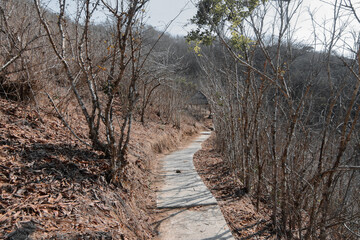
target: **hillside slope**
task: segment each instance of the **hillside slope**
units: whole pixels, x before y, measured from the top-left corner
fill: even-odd
[[[126,167],[122,190],[107,182],[105,173],[108,168],[108,161],[101,152],[94,151],[78,141],[62,124],[50,108],[36,111],[30,107],[25,107],[15,102],[0,99],[0,233],[0,238],[4,238],[10,234],[32,233],[31,237],[35,239],[151,239],[156,233],[151,224],[153,220],[152,210],[155,204],[154,193],[151,187],[152,182],[151,163],[158,153],[168,151],[175,148],[183,137],[195,134],[200,125],[188,116],[184,122],[181,129],[177,129],[170,125],[163,124],[159,119],[153,119],[144,126],[135,121],[133,127],[132,138],[128,154],[130,164]],[[70,123],[78,135],[83,138],[87,135],[84,121],[74,108],[71,119],[77,119]]]

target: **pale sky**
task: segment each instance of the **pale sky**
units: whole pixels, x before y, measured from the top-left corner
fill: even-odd
[[[194,16],[196,12],[196,8],[193,3],[197,1],[187,0],[150,0],[147,9],[147,23],[155,27],[160,30],[163,30],[167,24],[179,14],[167,31],[173,35],[186,35],[187,31],[191,27],[184,27],[188,22],[188,20]],[[326,18],[331,17],[332,13],[332,7],[325,3],[320,0],[303,0],[302,8],[298,10],[299,14],[297,25],[299,31],[303,31],[311,26],[310,19],[307,8],[309,7],[311,11],[316,13],[317,18],[319,22]],[[297,2],[300,0],[292,0],[292,2]]]
[[[169,26],[168,32],[173,35],[182,35],[182,36],[186,35],[188,27],[184,27],[188,22],[188,20],[192,18],[196,13],[196,9],[192,2],[188,0],[151,0],[147,8],[147,12],[148,14],[147,23],[153,26],[159,30],[164,30],[167,24],[168,24],[175,18],[174,22]]]
[[[168,23],[180,13],[180,14],[168,29],[168,32],[173,35],[180,35],[184,36],[191,27],[184,27],[190,18],[194,16],[196,12],[196,9],[193,3],[197,1],[185,0],[150,0],[147,9],[148,16],[147,23],[154,26],[159,30],[163,30]],[[329,28],[331,23],[330,19],[333,17],[333,10],[331,5],[327,4],[322,0],[303,0],[301,7],[297,11],[297,15],[293,18],[292,25],[295,31],[294,40],[301,42],[313,42],[314,35],[313,34],[313,27],[310,18],[309,11],[313,12],[318,25],[317,36],[325,37],[326,33],[322,29],[326,24],[326,28]],[[301,0],[291,0],[291,4],[294,5]],[[269,25],[273,24],[270,16],[267,21]],[[360,3],[360,0],[353,0],[354,5]],[[330,3],[336,0],[324,0]],[[317,45],[321,45],[321,42],[316,42]],[[359,28],[356,25],[354,29]]]
[[[324,44],[329,43],[329,32],[323,29],[331,29],[333,14],[333,7],[330,5],[336,0],[290,0],[290,6],[295,6],[297,3],[302,2],[301,7],[297,9],[297,13],[293,18],[291,22],[292,30],[290,31],[294,32],[293,39],[297,42],[301,42],[305,44],[310,44],[317,50],[321,50]],[[150,0],[147,9],[147,23],[153,26],[159,30],[164,30],[166,25],[178,15],[179,15],[170,26],[168,29],[168,33],[175,35],[185,36],[191,28],[191,26],[184,27],[196,13],[196,8],[193,3],[198,1],[196,0]],[[355,30],[360,29],[360,24],[355,21],[351,22],[351,21],[344,23],[346,18],[342,18],[343,22],[338,22],[337,27],[338,29],[344,25],[347,27],[347,31],[342,34],[342,40],[337,42],[337,47],[336,51],[341,54],[347,54],[345,48],[353,46],[354,41],[353,37],[350,33],[351,28]],[[309,12],[313,13],[316,23],[316,33],[317,41],[314,40],[314,29]],[[360,15],[360,0],[352,0],[352,2],[358,10],[358,14]],[[271,28],[273,24],[273,19],[271,15],[265,21]],[[272,6],[271,11],[275,12],[276,6]],[[271,4],[277,4],[274,0]]]
[[[146,9],[146,23],[153,26],[157,29],[161,31],[165,29],[166,25],[175,19],[167,30],[167,32],[173,35],[185,36],[191,28],[191,26],[184,27],[196,13],[196,8],[193,2],[197,2],[197,0],[150,0]],[[309,10],[315,14],[315,18],[318,24],[316,32],[318,37],[321,35],[325,36],[326,34],[323,30],[325,24],[327,29],[329,29],[333,12],[332,7],[324,2],[325,1],[332,3],[336,0],[302,0],[302,7],[297,10],[296,16],[291,23],[295,31],[294,40],[306,43],[313,42],[313,31],[308,8]],[[58,1],[56,0],[43,0],[44,3],[48,3],[49,8],[56,12]],[[68,0],[69,9],[76,9],[75,0]],[[353,25],[346,26],[355,30],[360,29],[360,24],[355,22]],[[359,9],[359,16],[360,14],[360,0],[353,0],[353,4]],[[103,21],[104,17],[98,13],[95,17],[95,21]],[[270,17],[264,21],[270,26],[273,25],[273,19]],[[294,5],[301,0],[291,0],[289,4]],[[272,11],[275,11],[276,7],[271,7]],[[272,0],[271,4],[275,4],[276,2]],[[322,43],[316,42],[317,45]]]
[[[175,36],[178,35],[185,36],[190,27],[183,27],[189,22],[188,20],[194,16],[196,12],[196,9],[193,3],[189,0],[150,0],[147,6],[146,11],[146,20],[147,24],[151,25],[160,31],[165,29],[166,25],[170,23],[174,19],[175,19],[169,27],[167,32]],[[59,6],[57,0],[42,0],[43,4],[48,8],[55,12],[58,12]],[[67,0],[68,10],[68,14],[75,11],[76,7],[76,0]],[[99,12],[94,15],[94,20],[100,22],[104,20],[104,16]]]

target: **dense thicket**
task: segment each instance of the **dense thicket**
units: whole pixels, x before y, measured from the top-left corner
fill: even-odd
[[[200,1],[198,14],[193,20],[200,28],[189,35],[195,55],[188,51],[189,46],[183,38],[174,38],[144,24],[142,8],[147,1],[118,1],[119,6],[109,1],[79,1],[75,11],[71,13],[62,0],[55,13],[48,11],[41,1],[8,0],[0,2],[0,95],[9,99],[34,102],[38,106],[52,104],[65,125],[76,135],[67,120],[66,111],[69,103],[76,103],[86,119],[89,135],[79,140],[103,152],[110,158],[109,180],[116,182],[126,163],[126,152],[133,118],[137,118],[146,125],[147,109],[152,108],[163,121],[180,127],[180,113],[200,80],[213,110],[217,144],[246,190],[257,199],[257,208],[263,204],[272,210],[272,226],[274,234],[284,239],[355,239],[359,237],[360,220],[359,125],[360,53],[358,45],[350,49],[347,56],[336,55],[334,49],[345,31],[337,29],[341,11],[357,16],[350,0],[343,0],[333,3],[334,11],[333,28],[321,30],[328,33],[322,51],[315,51],[311,44],[298,44],[293,39],[291,20],[301,2],[285,1],[272,1],[259,6],[259,1],[222,1],[208,0]],[[94,15],[100,8],[107,13],[108,19],[100,24],[94,24]],[[269,26],[264,22],[270,14],[274,22]]]
[[[200,29],[191,33],[187,39],[195,41],[195,51],[200,53],[198,59],[202,69],[204,91],[208,97],[213,111],[217,145],[238,178],[244,185],[244,189],[256,198],[258,209],[262,203],[272,210],[271,226],[277,238],[290,239],[357,239],[359,235],[360,205],[359,197],[360,178],[358,154],[359,140],[359,125],[358,121],[360,110],[359,92],[360,84],[359,72],[360,54],[358,48],[353,49],[353,58],[338,56],[334,53],[335,43],[342,36],[338,34],[337,24],[344,2],[338,0],[334,7],[333,30],[327,29],[332,34],[322,51],[315,51],[309,46],[298,44],[292,39],[291,17],[294,16],[301,2],[278,1],[259,5],[258,1],[245,2],[238,4],[233,1],[212,1],[199,1],[198,12],[194,20]],[[269,14],[274,22],[268,25],[264,22]],[[257,8],[250,8],[245,4],[255,4]],[[206,48],[202,43],[213,44]],[[213,4],[214,8],[208,8],[208,4]]]
[[[0,3],[0,90],[1,96],[9,99],[36,103],[38,107],[51,104],[67,128],[81,141],[97,150],[103,151],[110,159],[109,180],[116,182],[127,163],[126,158],[127,148],[130,136],[132,120],[138,117],[145,125],[148,108],[152,108],[165,123],[171,123],[180,128],[181,111],[195,86],[186,79],[187,72],[191,71],[189,64],[185,64],[183,52],[187,50],[185,39],[176,39],[143,23],[145,12],[145,6],[148,1],[76,1],[69,3],[62,0],[53,5],[50,12],[47,2],[38,0],[30,1],[8,0]],[[83,139],[76,135],[76,131],[70,127],[67,111],[69,103],[76,104],[86,120],[89,134]],[[102,16],[102,22],[94,21],[97,14]]]

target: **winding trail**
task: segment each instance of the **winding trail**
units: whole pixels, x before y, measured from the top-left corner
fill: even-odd
[[[201,143],[210,136],[210,132],[203,132],[192,144],[185,148],[169,155],[161,159],[162,167],[161,175],[164,179],[164,183],[157,194],[157,207],[163,209],[169,209],[169,214],[161,222],[159,230],[160,234],[160,239],[165,240],[230,240],[234,239],[217,204],[216,200],[204,184],[195,169],[193,162],[193,156],[197,151],[201,149]]]

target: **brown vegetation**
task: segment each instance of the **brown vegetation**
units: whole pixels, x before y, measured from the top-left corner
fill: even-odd
[[[106,180],[106,173],[109,163],[102,152],[95,151],[79,142],[63,125],[61,121],[49,108],[37,112],[30,107],[24,107],[15,102],[0,99],[0,134],[1,138],[0,147],[0,217],[2,237],[15,230],[20,223],[32,220],[37,228],[31,237],[37,239],[149,239],[156,235],[152,225],[154,215],[151,215],[155,202],[155,194],[152,189],[153,179],[152,171],[154,159],[159,152],[165,153],[175,148],[185,136],[190,136],[196,133],[195,121],[187,117],[181,130],[175,128],[171,125],[163,124],[159,118],[151,120],[145,128],[140,122],[135,122],[129,148],[129,163],[126,168],[123,184],[123,188],[120,189]],[[78,120],[71,123],[79,137],[86,135],[85,121],[76,108],[71,107],[69,113]]]
[[[230,30],[219,26],[233,20],[233,15],[227,15],[231,10],[220,13],[212,10],[208,4],[215,1],[200,1],[197,18],[202,23],[206,22],[208,28],[212,30],[217,39],[211,47],[204,46],[199,59],[204,75],[203,80],[204,92],[208,98],[214,115],[214,123],[216,135],[216,147],[222,154],[226,163],[233,171],[233,176],[243,184],[242,188],[256,199],[255,205],[258,212],[263,206],[271,211],[271,231],[278,239],[357,239],[360,219],[359,184],[358,135],[359,129],[360,51],[358,45],[354,48],[350,48],[353,54],[350,58],[334,54],[336,41],[340,41],[345,30],[340,23],[344,13],[356,14],[351,6],[351,1],[337,1],[332,3],[334,14],[331,24],[331,29],[324,29],[330,36],[325,45],[322,51],[318,52],[295,43],[293,36],[291,19],[300,7],[301,2],[282,1],[261,4],[252,11],[248,12],[243,21],[235,21]],[[266,16],[273,14],[270,8],[277,13],[271,25],[265,22]],[[232,31],[233,35],[242,37],[229,39],[224,30]],[[236,13],[238,5],[224,4]],[[272,35],[265,39],[266,31],[270,31]],[[215,19],[220,25],[214,25]],[[320,37],[314,32],[314,38]],[[345,2],[349,6],[344,9]]]
[[[355,239],[359,237],[360,206],[359,179],[360,50],[358,44],[359,34],[350,29],[349,34],[355,38],[354,47],[346,45],[344,16],[349,16],[360,25],[360,19],[351,0],[342,0],[331,3],[334,18],[323,26],[324,37],[319,37],[314,27],[314,47],[296,43],[293,39],[292,20],[302,1],[263,1],[263,5],[258,5],[253,1],[237,1],[233,4],[210,7],[215,1],[207,0],[200,1],[198,13],[194,19],[203,30],[196,33],[213,34],[196,43],[197,58],[184,52],[188,47],[185,42],[157,31],[143,23],[147,0],[77,1],[74,12],[69,11],[65,0],[59,0],[55,12],[50,11],[44,1],[7,0],[0,2],[0,161],[0,225],[5,235],[17,229],[29,228],[35,238],[111,238],[148,239],[155,235],[148,208],[154,208],[154,194],[151,189],[151,162],[155,155],[168,151],[178,144],[183,136],[193,134],[197,127],[186,108],[196,88],[195,79],[202,78],[202,90],[211,106],[216,134],[214,143],[223,160],[215,152],[211,152],[211,161],[197,165],[199,169],[206,172],[205,182],[217,184],[224,189],[215,191],[234,230],[243,229],[240,233],[250,237],[256,233],[249,224],[255,228],[266,226],[264,235],[281,239]],[[346,46],[347,56],[335,55],[336,44],[342,41]],[[106,16],[106,22],[94,23],[94,14],[100,12]],[[271,25],[263,22],[272,12],[276,12]],[[315,51],[316,41],[324,41],[323,50]],[[230,20],[232,40],[225,32]],[[200,52],[199,44],[212,42],[212,46],[204,46]],[[257,213],[253,213],[250,201],[254,202]],[[244,220],[233,222],[234,218],[239,219],[240,211]],[[227,194],[234,202],[222,199]],[[196,35],[189,35],[195,41]],[[246,193],[249,197],[239,197]]]
[[[118,1],[119,5],[109,4],[105,1],[79,1],[75,13],[71,13],[63,1],[59,1],[58,9],[54,9],[56,13],[49,11],[44,1],[27,1],[11,0],[0,2],[0,96],[0,220],[1,238],[30,234],[34,239],[149,239],[157,234],[152,225],[155,194],[151,187],[153,183],[152,164],[156,155],[175,149],[185,136],[195,134],[199,126],[186,110],[186,103],[194,88],[177,71],[177,53],[170,45],[163,48],[156,45],[162,40],[159,35],[171,42],[171,38],[157,31],[154,39],[153,30],[142,22],[146,1]],[[110,16],[106,22],[97,25],[93,21],[93,14],[101,8]]]
[[[215,135],[212,135],[207,141],[202,144],[202,149],[194,155],[194,164],[199,174],[206,185],[215,197],[233,234],[236,239],[273,239],[270,227],[271,218],[271,211],[262,205],[261,211],[257,211],[256,206],[256,198],[249,196],[247,191],[231,169],[231,166],[225,161],[223,159],[220,152],[214,148]]]

